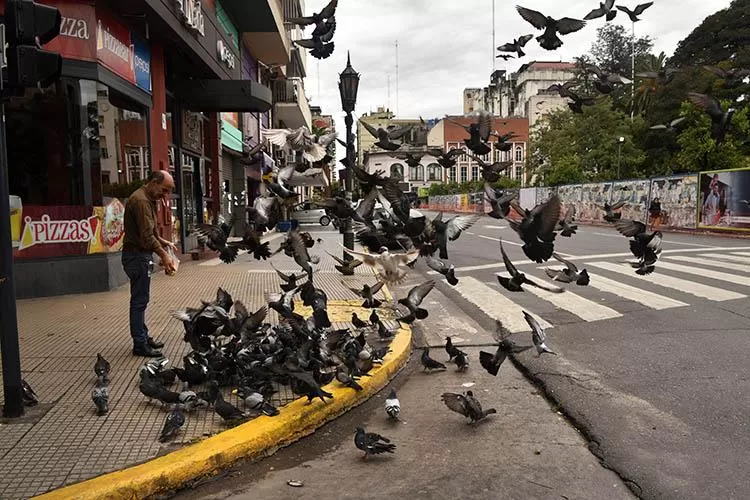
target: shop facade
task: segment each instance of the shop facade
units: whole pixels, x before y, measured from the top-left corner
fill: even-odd
[[[120,264],[125,198],[155,170],[170,170],[177,186],[171,202],[159,205],[158,224],[161,235],[177,243],[184,254],[199,246],[190,229],[222,212],[221,171],[224,136],[224,112],[265,111],[271,106],[270,90],[254,82],[240,82],[240,35],[218,22],[216,0],[146,0],[127,2],[80,0],[44,0],[62,11],[61,35],[44,47],[63,55],[62,78],[46,89],[27,89],[23,95],[12,98],[6,107],[10,191],[15,203],[12,218],[17,294],[20,298],[109,290],[127,281]],[[237,123],[233,137],[242,144],[241,124]],[[4,10],[4,0],[0,0],[0,15]]]

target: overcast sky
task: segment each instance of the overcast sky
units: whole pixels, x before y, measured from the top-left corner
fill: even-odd
[[[555,51],[542,50],[534,39],[525,47],[526,57],[505,62],[494,57],[496,53],[492,41],[492,0],[340,0],[336,15],[335,51],[329,58],[319,61],[308,55],[308,76],[305,82],[306,92],[312,104],[321,106],[325,114],[333,114],[342,139],[344,126],[337,83],[339,73],[345,68],[347,49],[351,52],[352,65],[361,75],[356,116],[388,104],[388,78],[390,74],[390,108],[402,118],[433,118],[462,113],[462,93],[464,88],[487,86],[494,58],[498,69],[517,70],[521,64],[535,60],[568,61],[588,51],[596,35],[596,28],[604,24],[604,18],[592,20],[579,32],[561,37],[565,45]],[[655,0],[653,5],[642,14],[642,20],[634,24],[636,36],[647,34],[655,40],[654,53],[662,51],[671,56],[678,42],[685,37],[709,15],[728,6],[731,0]],[[512,0],[495,0],[496,47],[525,34],[541,34],[519,16]],[[582,18],[592,9],[598,7],[599,0],[585,1],[519,0],[520,4],[556,18],[565,17]],[[305,13],[319,12],[329,0],[305,0]],[[631,22],[624,13],[619,12],[613,21],[631,29]],[[637,0],[617,0],[616,4],[634,8]],[[398,106],[396,94],[396,43],[398,39]],[[306,35],[310,35],[312,28],[307,28]]]

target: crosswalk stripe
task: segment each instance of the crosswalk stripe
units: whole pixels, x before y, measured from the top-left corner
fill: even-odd
[[[750,256],[750,252],[732,252],[733,255],[748,256]]]
[[[568,291],[561,293],[554,293],[531,286],[524,286],[525,290],[545,300],[550,302],[557,307],[568,311],[586,321],[596,321],[620,317],[623,315],[615,310],[597,303]]]
[[[513,333],[531,331],[523,316],[523,308],[497,290],[492,288],[472,277],[467,276],[460,278],[459,282],[454,288],[459,294],[471,302],[493,319],[501,321],[508,330]],[[542,328],[552,328],[551,324],[535,315],[533,315],[539,322]]]
[[[657,267],[695,275],[736,284],[744,286],[750,286],[750,278],[745,276],[738,276],[731,274],[702,268],[698,268],[662,261],[657,263]]]
[[[725,262],[718,260],[678,255],[673,255],[664,257],[670,260],[674,260],[703,265],[715,267],[720,267],[727,270],[733,270],[748,273],[750,273],[750,265],[744,264]]]
[[[639,303],[652,309],[660,310],[677,307],[687,306],[688,304],[659,294],[648,291],[613,280],[597,274],[590,273],[590,281],[589,286],[605,292],[613,294],[631,301]]]
[[[607,270],[616,273],[621,274],[640,281],[644,281],[661,287],[670,288],[678,291],[714,301],[721,301],[732,300],[746,297],[746,295],[696,282],[661,274],[646,276],[642,276],[635,274],[634,270],[628,266],[610,262],[598,261],[588,263],[589,266]],[[658,262],[657,267],[665,265],[665,262]]]
[[[723,260],[735,262],[750,263],[750,259],[746,256],[735,255],[716,253],[709,253],[705,254],[699,254],[700,257]]]

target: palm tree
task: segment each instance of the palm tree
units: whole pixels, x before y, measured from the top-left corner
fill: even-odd
[[[662,85],[657,78],[647,78],[637,77],[635,84],[636,85],[635,94],[635,111],[641,115],[650,109],[654,95]],[[657,73],[665,68],[667,58],[665,53],[661,52],[658,57],[650,53],[640,61],[637,73]]]

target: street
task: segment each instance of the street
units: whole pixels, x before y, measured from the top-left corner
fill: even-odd
[[[404,408],[404,426],[388,427],[382,405],[389,389],[312,436],[257,464],[241,467],[226,477],[183,495],[187,498],[219,498],[263,491],[276,497],[320,496],[337,482],[329,477],[357,478],[358,497],[385,496],[392,490],[418,497],[497,498],[503,476],[514,485],[508,494],[518,498],[541,497],[615,498],[613,482],[600,484],[601,490],[561,489],[554,478],[569,476],[559,467],[546,479],[515,474],[503,457],[517,452],[508,449],[509,436],[534,437],[532,448],[547,441],[539,429],[530,430],[528,411],[538,415],[544,405],[533,408],[515,406],[512,387],[534,388],[520,379],[511,364],[506,362],[495,381],[479,365],[476,347],[491,345],[494,320],[499,319],[515,334],[517,344],[530,344],[529,331],[519,311],[527,310],[548,325],[548,345],[560,355],[537,359],[527,352],[517,356],[521,369],[540,385],[589,440],[589,448],[605,465],[618,473],[638,496],[649,498],[744,498],[750,493],[743,474],[749,465],[746,419],[750,398],[744,355],[748,342],[749,245],[745,239],[665,233],[663,254],[653,275],[642,278],[621,262],[629,259],[627,240],[609,227],[585,226],[572,239],[558,237],[555,249],[591,273],[591,284],[554,295],[542,292],[510,293],[500,288],[494,274],[505,271],[500,262],[498,238],[503,237],[508,255],[524,273],[545,280],[543,267],[524,259],[516,236],[503,223],[484,217],[448,247],[460,281],[454,289],[442,280],[424,303],[431,316],[416,326],[417,337],[433,347],[434,358],[445,362],[444,337],[451,334],[455,343],[469,349],[471,368],[463,378],[452,371],[423,377],[414,354],[407,370],[395,382]],[[457,432],[465,432],[460,417],[447,411],[438,398],[444,390],[464,391],[455,378],[481,384],[484,405],[498,405],[500,413],[454,445]],[[363,465],[352,441],[354,427],[360,422],[393,439],[399,446],[394,457],[376,457]],[[412,286],[436,275],[420,261],[407,282],[395,292],[401,296]],[[554,491],[518,489],[518,478],[553,485]],[[429,460],[429,466],[410,465],[408,474],[398,475],[399,468],[413,460]],[[285,484],[287,480],[302,479],[306,487],[298,491]],[[567,425],[551,430],[572,437]],[[491,483],[490,495],[481,486]],[[318,479],[325,470],[325,485]]]

